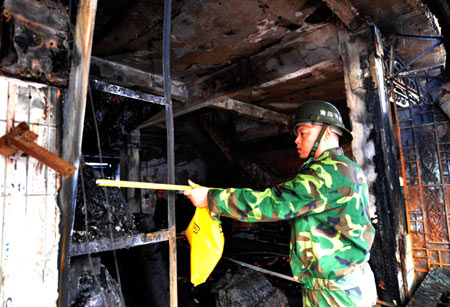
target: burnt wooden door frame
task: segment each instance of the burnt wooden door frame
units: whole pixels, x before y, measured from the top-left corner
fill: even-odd
[[[384,67],[384,60],[383,39],[378,29],[375,26],[371,28],[372,32],[373,48],[369,54],[369,64],[371,68],[371,74],[366,81],[368,94],[366,98],[367,107],[372,116],[373,127],[372,132],[375,145],[375,153],[374,160],[377,177],[374,185],[378,222],[376,226],[377,235],[372,252],[371,262],[372,267],[382,264],[383,280],[377,281],[380,299],[388,301],[404,301],[403,281],[398,279],[401,266],[396,256],[400,251],[400,243],[403,233],[406,228],[405,211],[398,171],[396,143],[394,138],[391,107],[387,95]]]
[[[385,80],[383,69],[383,49],[381,35],[376,27],[368,27],[352,34],[344,28],[339,31],[339,38],[344,68],[344,76],[348,108],[353,132],[352,153],[356,162],[362,167],[367,177],[371,202],[370,208],[372,222],[376,230],[375,240],[372,248],[369,262],[374,272],[379,299],[388,302],[396,301],[401,302],[404,298],[402,288],[403,282],[400,278],[401,263],[397,262],[403,231],[406,227],[404,208],[401,195],[394,138],[389,105],[386,93]]]

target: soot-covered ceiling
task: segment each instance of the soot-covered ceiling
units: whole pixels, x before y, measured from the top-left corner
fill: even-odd
[[[196,118],[206,115],[226,122],[236,140],[246,144],[267,138],[276,138],[286,132],[286,122],[301,100],[320,99],[331,101],[346,115],[345,89],[339,39],[339,32],[343,29],[355,31],[369,24],[375,24],[386,38],[396,33],[434,36],[440,34],[435,19],[423,1],[413,0],[381,0],[377,1],[357,0],[342,1],[334,0],[315,1],[311,0],[211,0],[174,0],[172,6],[171,62],[172,93],[176,129],[179,133]],[[96,16],[92,54],[91,76],[116,84],[162,96],[161,52],[164,1],[138,0],[99,0]],[[158,131],[164,124],[163,108],[154,104],[151,110],[147,109],[136,117],[130,116],[131,124],[124,122],[124,126],[135,128],[144,122],[141,131],[144,135],[152,135],[151,143],[160,132],[160,140],[164,139],[164,131]],[[434,42],[401,39],[396,54],[406,60],[411,59]],[[438,48],[421,57],[410,68],[427,67],[443,63],[444,49]],[[244,111],[249,105],[261,108]],[[249,113],[258,115],[249,118]]]
[[[332,12],[322,1],[291,0],[283,1],[188,1],[173,1],[171,42],[172,46],[171,63],[173,70],[173,78],[177,80],[191,81],[214,72],[242,59],[256,54],[271,46],[294,37],[299,33],[305,33],[316,30],[333,19]],[[99,1],[93,48],[94,56],[105,58],[151,72],[161,73],[161,55],[163,1]]]

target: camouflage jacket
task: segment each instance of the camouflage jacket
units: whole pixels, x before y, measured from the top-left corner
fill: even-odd
[[[374,230],[368,214],[368,190],[365,177],[360,167],[344,155],[342,148],[334,148],[326,151],[317,159],[311,158],[304,163],[295,178],[278,186],[261,191],[256,191],[246,188],[210,189],[208,193],[208,206],[213,217],[224,216],[247,222],[290,220],[292,225],[290,249],[290,263],[294,278],[300,280],[306,288],[315,289],[325,287],[331,290],[341,290],[352,286],[345,276],[350,276],[361,268],[368,259],[374,236]],[[357,280],[350,283],[354,284]]]

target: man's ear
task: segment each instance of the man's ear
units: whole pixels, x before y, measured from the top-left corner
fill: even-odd
[[[324,137],[327,141],[330,137],[332,132],[332,131],[330,126],[328,127],[327,128],[325,132]]]

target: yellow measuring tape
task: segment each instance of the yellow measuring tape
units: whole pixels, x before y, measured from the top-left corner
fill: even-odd
[[[186,231],[186,235],[188,239],[191,249],[190,266],[191,264],[191,282],[196,286],[205,282],[217,264],[223,254],[224,244],[224,236],[220,222],[211,218],[208,207],[204,208],[197,208],[193,217]],[[101,179],[97,179],[95,183],[99,186],[151,189],[172,190],[188,190],[192,188],[188,185],[181,185],[125,181]]]
[[[99,186],[118,187],[133,188],[150,189],[173,190],[183,191],[185,190],[189,190],[192,188],[188,185],[180,185],[170,184],[152,183],[143,182],[125,181],[115,180],[101,179],[97,179],[95,183]]]

